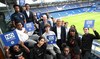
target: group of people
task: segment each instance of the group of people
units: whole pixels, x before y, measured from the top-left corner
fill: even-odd
[[[20,42],[16,45],[9,47],[5,46],[4,48],[5,50],[6,58],[17,59],[89,59],[91,56],[91,51],[92,43],[94,39],[100,39],[100,36],[98,32],[93,28],[92,28],[95,35],[89,33],[89,28],[83,28],[84,34],[83,33],[82,38],[80,38],[77,30],[75,26],[76,25],[70,25],[72,26],[68,27],[68,22],[65,22],[60,19],[54,19],[54,18],[49,16],[48,13],[42,15],[39,21],[36,16],[36,13],[34,13],[31,11],[30,10],[30,6],[29,4],[25,4],[25,10],[20,11],[20,7],[19,5],[15,5],[13,6],[15,11],[11,16],[12,25],[15,29],[15,30],[17,33],[20,40]],[[28,33],[25,29],[24,26],[25,23],[30,23],[28,22],[33,22],[35,27],[35,28],[34,32],[30,35]],[[56,38],[52,40],[56,42],[50,43],[49,37],[48,39],[48,36],[53,36]]]

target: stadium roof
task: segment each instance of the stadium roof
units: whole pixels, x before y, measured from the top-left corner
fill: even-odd
[[[31,4],[44,3],[57,2],[64,1],[68,1],[66,0],[25,0],[25,3]],[[17,0],[18,5],[19,4],[19,0]]]
[[[7,5],[0,2],[0,7],[6,7]]]

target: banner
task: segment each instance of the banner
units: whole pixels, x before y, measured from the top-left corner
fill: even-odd
[[[94,24],[95,20],[85,20],[84,27],[86,28],[90,28],[94,27]]]
[[[40,19],[42,14],[39,12],[36,13],[37,19]]]
[[[51,35],[47,36],[48,41],[49,39],[48,44],[52,44],[56,43],[56,36],[54,35]]]
[[[19,0],[19,4],[20,6],[24,6],[25,4],[25,0]]]
[[[29,22],[31,23],[26,23],[24,26],[27,32],[34,31],[34,26],[33,22]]]
[[[16,32],[17,31],[14,31],[10,32],[3,34],[0,35],[3,43],[4,43],[5,46],[12,46],[16,44],[18,44],[19,40],[18,36]]]

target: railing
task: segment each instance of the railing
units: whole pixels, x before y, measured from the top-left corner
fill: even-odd
[[[100,41],[99,43],[96,39],[95,41],[94,39],[92,47],[92,52],[91,50],[92,54],[93,54],[97,56],[99,59],[100,57]]]

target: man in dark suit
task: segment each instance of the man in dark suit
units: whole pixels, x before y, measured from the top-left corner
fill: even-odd
[[[43,15],[42,18],[43,21],[40,22],[39,27],[39,33],[40,37],[45,31],[45,27],[44,29],[45,25],[46,24],[50,24],[51,26],[50,20],[49,22],[46,15]]]
[[[32,11],[30,11],[30,5],[29,4],[25,4],[25,6],[26,10],[22,12],[25,16],[26,18],[27,24],[29,22],[33,22],[34,24],[34,16]]]
[[[61,47],[62,43],[66,43],[66,32],[65,27],[62,26],[62,21],[59,19],[57,19],[57,23],[56,26],[55,26],[51,29],[55,32],[57,39],[57,44],[60,48],[62,51]]]

